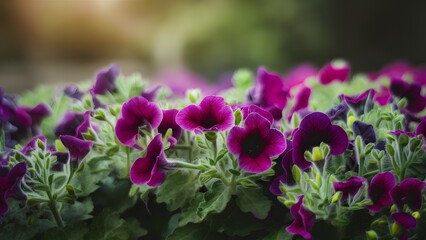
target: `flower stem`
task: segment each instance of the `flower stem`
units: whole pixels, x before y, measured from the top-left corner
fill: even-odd
[[[48,205],[57,224],[60,228],[64,227],[64,224],[59,212],[57,208],[56,203],[54,200],[50,191],[47,191],[47,192],[49,199],[50,200]]]
[[[171,165],[174,165],[179,168],[193,169],[196,170],[207,170],[205,169],[207,168],[202,165],[197,164],[197,165],[190,163],[177,160],[172,160],[168,159],[168,163]]]
[[[129,176],[130,174],[130,166],[131,168],[130,164],[131,166],[130,159],[130,147],[126,147],[126,175],[124,176]]]

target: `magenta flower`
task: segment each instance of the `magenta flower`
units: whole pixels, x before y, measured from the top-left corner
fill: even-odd
[[[162,134],[163,135],[165,135],[168,129],[172,129],[172,134],[169,138],[168,140],[170,143],[172,147],[176,145],[180,138],[182,134],[182,128],[177,124],[175,119],[178,112],[178,110],[176,109],[172,109],[168,110],[162,110],[163,114],[163,118],[159,126],[158,127],[158,132]]]
[[[376,91],[376,92],[373,99],[374,99],[375,102],[379,104],[377,105],[383,106],[388,104],[392,101],[392,97],[391,93],[389,89],[383,86],[381,86],[380,89],[380,91]]]
[[[303,87],[303,88],[299,90],[295,97],[295,101],[293,106],[290,111],[289,115],[289,119],[291,119],[291,117],[294,113],[306,108],[309,106],[309,98],[311,94],[312,90],[308,87]]]
[[[155,187],[160,185],[164,182],[166,178],[166,173],[160,168],[166,165],[167,161],[165,156],[164,151],[161,134],[157,134],[147,147],[146,156],[136,159],[132,166],[130,170],[130,178],[133,183],[137,185],[147,184],[148,186]]]
[[[302,236],[303,238],[308,239],[312,239],[312,235],[310,233],[314,226],[316,218],[314,214],[303,206],[303,203],[304,195],[300,196],[297,203],[292,206],[291,205],[290,212],[294,218],[294,220],[286,229],[289,233],[294,235],[297,234]]]
[[[416,228],[416,220],[411,214],[403,212],[395,212],[391,214],[391,215],[397,225],[398,224],[401,228],[402,226],[402,232],[396,232],[397,234],[398,235],[394,237],[396,237],[400,240],[408,240],[408,230],[410,230]]]
[[[94,84],[89,91],[91,94],[96,95],[94,94],[102,95],[108,92],[114,93],[116,90],[115,82],[120,73],[120,69],[118,65],[114,64],[110,66],[109,67],[102,70],[96,75],[96,80]]]
[[[244,128],[238,127],[233,127],[230,132],[227,139],[227,146],[230,152],[238,156],[238,161],[240,168],[248,172],[255,173],[260,173],[266,171],[271,167],[272,163],[271,157],[279,156],[286,148],[286,142],[282,133],[275,129],[271,129],[271,123],[266,119],[257,113],[251,113],[244,122]]]
[[[122,109],[122,115],[120,119],[119,118],[116,124],[115,131],[118,140],[125,145],[135,147],[137,147],[136,140],[139,135],[144,135],[140,128],[144,128],[150,130],[157,128],[160,124],[163,117],[163,113],[157,104],[152,102],[147,101],[146,99],[140,96],[135,96],[123,104]]]
[[[20,162],[14,166],[10,171],[0,171],[0,175],[2,173],[5,175],[0,176],[0,222],[7,212],[9,208],[6,200],[9,198],[13,198],[19,200],[24,200],[26,197],[22,191],[20,184],[22,179],[25,175],[27,171],[27,166],[25,162]]]
[[[347,200],[349,196],[354,197],[361,189],[364,186],[366,179],[358,176],[351,176],[348,180],[341,182],[334,182],[333,185],[335,192],[342,192],[342,196],[340,200],[345,201]]]
[[[296,86],[301,85],[310,77],[315,77],[317,74],[318,70],[313,66],[309,64],[300,64],[302,65],[297,66],[289,71],[284,78],[284,89],[289,90],[293,87]]]
[[[421,93],[421,85],[414,83],[410,84],[400,79],[393,79],[392,78],[390,87],[391,93],[395,96],[402,98],[406,98],[407,102],[405,109],[413,113],[417,113],[422,111],[426,106],[426,97],[422,96]]]
[[[394,203],[398,208],[401,212],[405,204],[413,211],[420,211],[422,204],[422,190],[426,187],[426,183],[417,179],[413,178],[407,178],[402,181],[399,185],[394,187],[391,192],[391,197]]]
[[[194,105],[190,105],[180,110],[176,117],[176,121],[179,126],[186,130],[193,131],[197,133],[203,132],[214,131],[224,131],[228,129],[233,126],[234,122],[234,117],[233,112],[230,106],[226,105],[225,101],[222,97],[216,96],[206,96],[201,102],[198,106]]]
[[[22,153],[26,155],[27,155],[32,151],[36,149],[37,140],[39,140],[43,142],[44,143],[46,143],[46,139],[45,136],[41,135],[37,135],[28,141],[28,143],[24,146],[23,147],[20,151]]]
[[[54,131],[55,135],[59,137],[59,136],[64,135],[68,135],[76,137],[83,139],[82,133],[86,133],[91,126],[90,120],[90,116],[94,113],[90,111],[86,111],[85,113],[75,112],[67,112],[57,126]]]
[[[318,74],[319,82],[322,84],[328,84],[332,82],[333,81],[338,81],[343,82],[348,80],[350,72],[350,68],[349,64],[345,61],[336,61],[330,63],[326,65],[320,70]]]
[[[158,92],[161,88],[161,86],[158,86],[148,91],[143,91],[140,95],[149,101],[154,101],[158,93]]]
[[[342,102],[346,102],[350,108],[352,108],[358,116],[362,115],[365,113],[369,112],[374,106],[374,102],[373,100],[375,93],[374,89],[369,89],[362,93],[357,95],[352,96],[348,96],[343,94],[339,95],[342,100]]]
[[[383,207],[389,206],[393,203],[390,194],[391,190],[395,187],[396,183],[395,176],[390,172],[383,172],[374,176],[369,185],[368,190],[368,194],[373,203],[373,205],[367,207],[370,211],[375,212],[380,212]]]
[[[80,91],[78,87],[74,85],[68,85],[70,86],[65,87],[63,91],[65,96],[67,96],[73,99],[80,100],[81,100],[84,95],[84,93]]]
[[[326,114],[319,112],[315,112],[309,114],[303,118],[298,129],[293,132],[293,151],[292,155],[294,163],[301,169],[305,169],[311,166],[311,162],[306,160],[304,156],[305,151],[311,151],[313,147],[319,146],[321,142],[323,142],[329,145],[332,155],[338,155],[344,153],[348,146],[349,142],[348,135],[340,126],[332,125],[330,118]]]
[[[93,141],[83,140],[80,139],[76,137],[68,135],[62,135],[61,134],[60,139],[64,146],[68,149],[70,157],[70,160],[73,164],[77,164],[83,160],[85,156],[89,153],[93,146]]]
[[[281,119],[282,115],[282,111],[286,105],[287,101],[288,93],[284,88],[283,82],[281,78],[278,74],[268,72],[265,67],[260,67],[257,72],[255,86],[249,90],[248,95],[248,102],[257,105],[262,108],[268,111],[273,115],[275,120]]]
[[[267,111],[255,105],[246,105],[240,107],[241,111],[242,111],[243,119],[244,120],[252,113],[254,112],[257,113],[272,123],[273,123],[273,116]]]

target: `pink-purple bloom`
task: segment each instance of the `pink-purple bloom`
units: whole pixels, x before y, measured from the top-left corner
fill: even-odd
[[[426,183],[418,179],[412,178],[407,178],[402,181],[399,185],[394,187],[391,192],[391,196],[392,200],[401,212],[403,209],[404,205],[406,205],[413,211],[417,211],[421,209],[422,205],[422,190],[426,187]]]
[[[144,98],[140,96],[135,96],[123,104],[122,109],[122,115],[120,119],[119,118],[116,124],[115,131],[118,140],[125,145],[133,147],[137,147],[136,139],[140,135],[144,135],[141,129],[143,128],[149,131],[158,127],[163,119],[163,113],[159,107],[156,103],[150,102]]]
[[[238,156],[238,161],[240,168],[247,172],[256,173],[260,173],[269,169],[272,164],[271,158],[280,155],[286,148],[286,142],[282,133],[275,129],[271,128],[271,123],[266,119],[257,113],[252,113],[244,120],[244,128],[238,127],[233,127],[228,135],[227,146],[230,152]]]
[[[83,160],[85,156],[89,153],[92,148],[94,143],[93,141],[83,140],[73,136],[67,135],[62,135],[61,134],[60,139],[64,146],[68,149],[70,157],[70,161],[74,164],[77,164]]]
[[[309,100],[312,90],[308,87],[302,87],[297,94],[296,94],[294,103],[291,109],[288,117],[290,119],[292,115],[300,110],[307,108],[309,105]]]
[[[162,134],[163,135],[165,135],[168,129],[172,129],[172,134],[169,138],[168,140],[172,147],[176,145],[180,138],[182,134],[182,128],[177,124],[175,119],[178,112],[178,110],[176,109],[170,109],[168,110],[162,110],[163,114],[163,118],[159,126],[158,127],[158,132]]]
[[[330,118],[333,121],[341,121],[346,122],[347,118],[347,114],[349,110],[349,108],[346,103],[342,103],[335,106],[334,106],[329,110],[326,113]]]
[[[316,218],[314,214],[303,206],[303,203],[304,195],[300,196],[297,202],[290,208],[290,212],[294,218],[294,220],[286,229],[289,233],[294,235],[297,234],[301,236],[306,239],[312,239],[312,236],[310,232],[313,228],[315,223]]]
[[[102,95],[108,93],[106,92],[110,92],[112,93],[116,91],[116,87],[115,82],[120,73],[120,69],[118,65],[114,64],[110,66],[109,67],[102,70],[96,75],[96,80],[94,84],[89,91],[91,94],[96,95],[94,94]]]
[[[28,155],[31,151],[35,150],[37,146],[36,145],[38,140],[43,141],[41,142],[46,143],[46,140],[45,136],[41,135],[37,135],[28,141],[28,143],[24,146],[23,147],[20,151],[22,153],[26,155]]]
[[[19,162],[9,171],[4,171],[1,167],[0,176],[0,221],[4,217],[7,212],[9,208],[6,200],[9,198],[13,198],[18,200],[22,200],[27,199],[25,195],[22,191],[20,184],[22,179],[25,175],[27,171],[27,166],[25,162]]]
[[[284,152],[277,158],[277,163],[275,167],[274,165],[274,171],[276,172],[276,176],[277,176],[272,182],[269,188],[270,192],[273,194],[278,196],[282,194],[280,188],[280,184],[282,183],[288,185],[292,185],[294,182],[292,171],[293,164],[292,157],[292,143],[290,140],[286,139],[286,148]]]
[[[148,186],[155,187],[160,185],[164,182],[166,178],[166,174],[162,167],[168,164],[165,156],[164,151],[161,134],[157,134],[147,147],[146,156],[136,159],[131,167],[130,172],[130,178],[133,183],[137,185],[147,184]]]
[[[391,214],[391,217],[394,219],[395,223],[402,227],[402,232],[398,232],[398,233],[400,235],[396,236],[399,240],[408,240],[408,231],[412,229],[416,228],[416,220],[411,214],[403,212],[395,212]]]
[[[180,110],[176,117],[176,121],[179,126],[186,130],[193,131],[197,133],[203,132],[216,131],[224,131],[228,129],[234,125],[234,117],[233,112],[231,107],[227,105],[225,101],[222,97],[216,96],[208,96],[203,99],[199,105],[190,105]]]
[[[368,206],[368,209],[373,212],[380,212],[383,207],[391,206],[392,200],[390,194],[391,190],[395,187],[396,183],[395,176],[390,172],[383,172],[374,176],[369,185],[368,190],[368,196],[373,202],[371,206]]]
[[[421,94],[421,85],[414,83],[408,83],[403,80],[394,78],[396,79],[391,80],[390,90],[393,95],[401,98],[405,98],[407,102],[405,109],[409,111],[409,112],[416,113],[421,112],[426,106],[426,97]]]
[[[350,72],[350,68],[349,64],[345,61],[336,61],[330,63],[326,65],[320,70],[318,74],[319,82],[322,84],[328,84],[332,82],[333,81],[338,81],[343,82],[348,80]]]
[[[302,169],[305,169],[311,166],[311,162],[306,160],[304,155],[305,151],[311,151],[313,147],[319,146],[322,142],[328,144],[330,147],[330,151],[332,155],[338,155],[344,153],[348,146],[349,141],[347,133],[338,125],[333,125],[330,119],[326,114],[319,112],[315,112],[309,114],[303,118],[298,129],[293,132],[293,151],[292,156],[295,164]]]
[[[88,130],[91,126],[90,119],[91,114],[92,116],[92,111],[86,111],[85,113],[75,112],[67,112],[57,126],[54,131],[54,132],[56,136],[67,135],[73,136],[78,138],[83,139],[83,138],[82,134],[88,131]]]
[[[249,90],[248,95],[248,102],[257,105],[262,108],[268,111],[273,115],[276,120],[280,119],[282,116],[282,111],[286,105],[288,96],[288,91],[284,89],[284,85],[280,75],[270,72],[269,73],[265,67],[260,67],[257,72],[255,86]]]
[[[354,197],[361,189],[365,184],[366,180],[365,178],[357,176],[351,176],[348,180],[341,182],[334,182],[333,185],[335,192],[342,192],[342,196],[340,200],[345,201],[350,197]]]
[[[255,105],[243,105],[245,106],[241,106],[240,108],[242,112],[243,117],[244,121],[249,115],[251,113],[255,112],[265,118],[272,123],[273,123],[273,116],[267,111]]]
[[[374,89],[369,89],[362,93],[357,95],[350,96],[342,94],[341,93],[340,97],[342,100],[342,102],[346,102],[350,108],[352,108],[358,116],[362,115],[370,111],[374,106],[374,102],[373,100],[375,93]]]
[[[364,144],[372,143],[376,143],[376,136],[374,128],[371,124],[368,124],[358,120],[357,120],[353,122],[352,127],[355,137],[357,136],[361,136],[362,140],[363,140]]]

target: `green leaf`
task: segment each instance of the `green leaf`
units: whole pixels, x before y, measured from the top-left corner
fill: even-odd
[[[84,222],[76,222],[76,223],[69,225],[68,225],[64,228],[60,228],[56,227],[51,229],[44,234],[43,237],[44,240],[55,240],[59,239],[66,240],[77,240],[84,239],[84,235],[88,232],[87,224]]]
[[[65,205],[65,208],[62,210],[61,215],[64,221],[67,223],[75,222],[88,219],[92,217],[90,214],[93,210],[94,207],[91,199],[87,199],[82,202],[76,202],[72,205]]]
[[[255,216],[261,219],[265,219],[268,215],[271,208],[272,203],[262,192],[261,188],[250,188],[238,187],[236,192],[237,196],[237,204],[241,210],[241,211],[246,212],[251,212]]]
[[[171,235],[166,238],[168,240],[212,240],[223,239],[223,237],[218,236],[218,234],[213,231],[207,226],[200,224],[190,224],[180,228],[176,229]]]
[[[185,171],[175,171],[167,176],[167,180],[161,186],[157,188],[157,202],[166,204],[169,211],[173,211],[183,206],[188,204],[190,200],[194,198],[196,193],[200,186],[198,178],[198,174],[194,171]]]
[[[125,240],[129,239],[131,234],[129,232],[125,220],[121,219],[117,213],[113,213],[109,210],[104,210],[99,216],[95,218],[89,228],[89,231],[85,239],[110,240]]]
[[[291,240],[293,239],[293,235],[292,235],[283,229],[285,228],[280,228],[280,229],[273,231],[270,234],[260,240]]]
[[[231,198],[231,194],[230,193],[224,184],[220,181],[216,181],[209,190],[209,191],[205,193],[205,201],[200,204],[199,207],[198,215],[202,219],[203,219],[210,213],[220,213],[226,208],[227,204]]]

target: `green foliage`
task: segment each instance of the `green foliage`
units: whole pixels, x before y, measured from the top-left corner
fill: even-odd
[[[237,204],[243,212],[251,212],[255,216],[261,219],[265,219],[268,215],[268,213],[271,208],[272,203],[267,197],[263,195],[262,189],[258,188],[252,188],[238,187],[236,193],[237,197]]]

